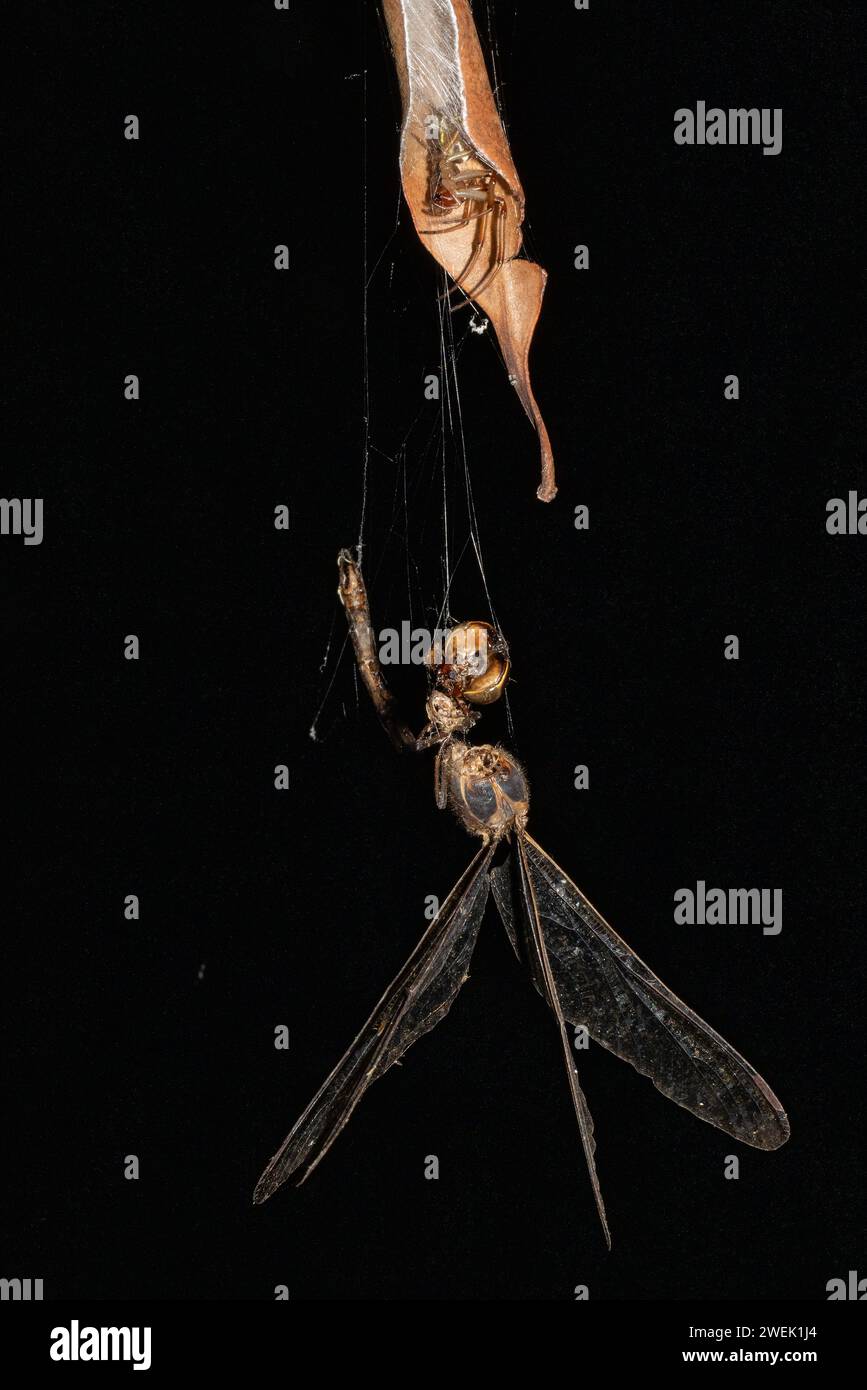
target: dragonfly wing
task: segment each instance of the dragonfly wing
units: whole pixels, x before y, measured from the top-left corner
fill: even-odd
[[[568,1081],[591,1185],[607,1245],[611,1250],[611,1237],[595,1161],[596,1146],[592,1116],[580,1083],[577,1070],[548,950],[523,836],[519,834],[516,853],[516,865],[521,911],[513,921],[514,945],[529,966],[534,983],[548,1003],[557,1021]]]
[[[284,1182],[300,1169],[299,1184],[307,1178],[331,1146],[371,1083],[384,1073],[421,1036],[434,1027],[448,1011],[465,979],[488,897],[489,870],[494,848],[482,848],[468,867],[405,964],[381,998],[374,1011],[267,1166],[254,1191],[254,1203],[264,1202]]]
[[[592,1038],[645,1074],[664,1095],[702,1119],[747,1144],[766,1150],[778,1148],[789,1138],[789,1124],[781,1104],[765,1081],[737,1051],[671,992],[618,935],[556,863],[528,834],[524,836],[527,871],[533,886],[541,924],[563,1015],[572,1023],[586,1026]],[[498,908],[514,943],[516,920],[514,886],[506,865],[492,873],[492,888]]]

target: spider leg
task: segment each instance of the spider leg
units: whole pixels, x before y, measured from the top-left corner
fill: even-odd
[[[460,274],[453,277],[459,284],[467,279],[484,249],[491,208],[490,202],[485,208],[484,217],[479,221],[473,241],[471,253]],[[469,293],[466,289],[463,293]]]
[[[506,207],[505,200],[497,198],[491,210],[494,221],[493,251],[491,261],[481,280],[467,293],[475,298],[492,280],[499,272],[504,263],[505,255],[505,219]]]
[[[480,220],[474,238],[470,256],[460,273],[452,277],[457,283],[438,298],[446,300],[456,289],[461,289],[466,296],[467,292],[460,283],[466,279],[484,249],[489,215],[502,201],[495,192],[493,175],[485,175],[484,205],[476,215]],[[469,191],[459,194],[463,197],[479,197],[483,190],[479,190],[471,195]],[[462,303],[452,306],[450,312],[454,312],[468,302],[466,298]]]
[[[494,192],[492,184],[491,195],[487,210],[493,219],[493,241],[490,261],[480,280],[472,287],[463,289],[465,299],[461,303],[452,305],[450,312],[454,313],[469,303],[485,288],[498,273],[505,261],[505,232],[506,200]],[[461,274],[461,280],[465,280],[484,247],[485,235],[484,230],[475,247],[473,253]]]
[[[472,213],[468,212],[470,202],[464,202],[465,214],[461,223],[456,225],[466,226],[471,220],[478,220],[479,224],[474,237],[471,253],[464,267],[458,276],[453,277],[456,281],[464,279],[474,264],[484,245],[486,220],[491,210],[491,206],[489,202]],[[438,301],[448,301],[455,292],[461,290],[460,284],[456,283],[437,296]],[[450,313],[462,307],[465,302],[451,306]]]
[[[471,213],[469,212],[470,202],[463,200],[463,206],[466,211],[462,214],[461,218],[438,228],[420,230],[420,235],[436,235],[450,232],[466,226],[468,222],[480,217],[484,217],[489,210],[487,205]]]

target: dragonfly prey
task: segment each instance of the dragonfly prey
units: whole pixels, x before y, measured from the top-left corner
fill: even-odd
[[[787,1141],[790,1131],[785,1111],[767,1083],[737,1051],[675,995],[626,944],[528,831],[529,795],[525,772],[511,753],[496,745],[471,743],[466,736],[481,717],[480,710],[500,697],[508,680],[511,662],[504,638],[487,623],[471,622],[452,627],[428,660],[427,723],[417,736],[406,723],[386,682],[378,657],[363,576],[348,550],[338,556],[339,588],[359,672],[382,725],[397,749],[435,750],[435,799],[440,808],[450,807],[467,831],[481,842],[476,854],[363,1027],[268,1164],[255,1189],[254,1201],[261,1204],[292,1176],[301,1184],[319,1164],[369,1087],[448,1012],[466,978],[490,892],[517,956],[552,1012],[559,1033],[567,1079],[598,1214],[610,1249],[610,1232],[596,1168],[593,1126],[566,1024],[584,1026],[592,1039],[646,1075],[664,1096],[738,1140],[759,1149],[774,1150]]]

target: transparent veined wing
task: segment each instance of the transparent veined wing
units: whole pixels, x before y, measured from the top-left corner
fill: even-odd
[[[524,852],[562,1013],[573,1024],[585,1024],[592,1038],[645,1074],[664,1095],[702,1119],[747,1144],[766,1150],[778,1148],[790,1135],[788,1119],[777,1097],[756,1070],[727,1042],[684,1003],[635,954],[556,863],[529,835],[524,835]],[[516,950],[522,955],[513,865],[504,864],[490,875],[494,898]],[[534,984],[545,994],[536,970],[531,968]]]
[[[562,1051],[585,1159],[597,1210],[609,1250],[611,1246],[611,1236],[595,1160],[596,1147],[593,1120],[578,1076],[577,1065],[565,1023],[565,1018],[540,915],[524,837],[520,834],[517,839],[516,858],[520,912],[514,922],[515,929],[521,932],[521,950],[530,968],[534,982],[551,1009],[558,1025]]]
[[[289,1178],[300,1170],[299,1184],[306,1179],[328,1151],[371,1083],[384,1074],[418,1038],[434,1027],[448,1011],[466,977],[487,900],[492,849],[483,847],[472,861],[409,958],[381,998],[374,1011],[270,1161],[255,1189],[254,1203],[264,1202]]]

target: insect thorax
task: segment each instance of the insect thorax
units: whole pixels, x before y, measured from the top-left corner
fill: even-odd
[[[522,828],[527,819],[529,794],[526,778],[522,768],[512,755],[493,745],[472,746],[456,740],[445,752],[447,762],[445,772],[449,805],[469,832],[485,839],[500,839],[514,827]]]

